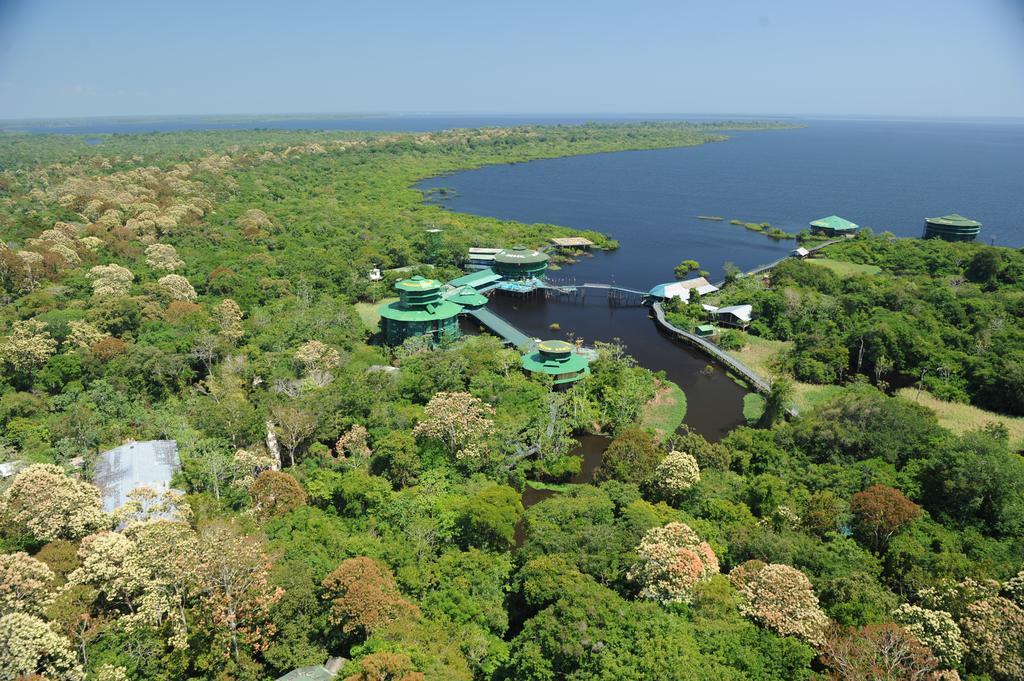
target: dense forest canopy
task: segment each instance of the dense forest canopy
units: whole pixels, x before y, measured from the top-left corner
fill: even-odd
[[[786,262],[763,281],[737,279],[720,296],[756,305],[751,335],[793,343],[779,364],[800,381],[843,384],[830,399],[786,422],[785,382],[777,382],[761,421],[713,443],[686,429],[673,433],[645,426],[642,410],[662,391],[664,378],[642,367],[617,343],[597,345],[590,376],[565,392],[519,370],[519,354],[484,334],[439,347],[413,342],[388,350],[375,341],[367,306],[409,274],[456,275],[469,245],[539,244],[573,230],[450,213],[423,202],[416,180],[472,166],[573,154],[713,143],[737,125],[669,124],[465,130],[415,134],[262,131],[99,136],[100,145],[72,136],[0,135],[0,295],[0,462],[16,463],[0,485],[0,679],[271,679],[342,656],[340,678],[358,680],[749,679],[870,678],[882,666],[892,679],[1021,679],[1024,675],[1024,464],[1005,428],[993,425],[958,434],[944,429],[930,410],[886,391],[907,375],[940,396],[1014,414],[1024,413],[1020,322],[1024,264],[1019,252],[976,245],[861,237],[830,248],[830,256],[882,268],[878,276],[841,278],[814,263]],[[176,440],[182,463],[172,492],[141,489],[111,514],[93,481],[98,453],[131,440]],[[567,484],[581,466],[572,436],[597,431],[611,439],[593,484]],[[527,480],[556,492],[527,509],[520,499]],[[441,247],[427,257],[425,228],[443,228]],[[601,248],[616,246],[606,235],[586,233]],[[379,283],[366,276],[374,265],[386,271]]]
[[[919,382],[942,399],[968,403],[1014,416],[1024,416],[1024,255],[1019,250],[966,243],[864,236],[828,247],[828,258],[876,267],[880,272],[841,276],[813,261],[787,260],[772,270],[769,287],[754,279],[736,282],[722,299],[753,304],[757,319],[749,330],[758,337],[791,342],[792,349],[780,362],[799,380],[815,383],[840,383],[858,375],[893,384]]]

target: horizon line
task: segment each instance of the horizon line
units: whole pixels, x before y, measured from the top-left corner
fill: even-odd
[[[818,112],[796,113],[678,112],[604,111],[429,111],[408,110],[404,111],[332,111],[286,112],[184,113],[85,115],[55,115],[0,118],[0,123],[49,123],[69,121],[128,120],[150,121],[170,119],[240,119],[244,120],[277,119],[305,120],[314,117],[342,119],[346,118],[429,117],[475,117],[498,116],[523,117],[618,117],[641,118],[645,117],[678,118],[692,117],[724,119],[732,118],[763,119],[775,118],[798,119],[867,119],[901,121],[960,121],[981,120],[1024,121],[1024,115],[990,114],[960,114],[956,115],[861,113],[822,113]]]

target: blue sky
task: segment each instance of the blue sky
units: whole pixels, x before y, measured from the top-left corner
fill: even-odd
[[[133,115],[325,112],[612,113],[860,114],[902,116],[1024,116],[1024,0],[651,0],[446,1],[360,0],[261,2],[171,0],[0,0],[0,118]]]

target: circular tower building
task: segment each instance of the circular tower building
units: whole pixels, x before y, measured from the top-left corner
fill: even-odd
[[[976,238],[982,227],[981,223],[958,214],[953,214],[935,218],[926,218],[923,238],[938,238],[948,241],[970,241]]]
[[[550,257],[542,252],[521,246],[516,247],[499,251],[494,257],[493,269],[507,280],[522,280],[543,277]]]
[[[437,280],[417,276],[399,281],[394,285],[400,296],[399,301],[379,306],[381,328],[386,344],[393,346],[401,345],[408,338],[420,336],[428,336],[431,343],[453,340],[459,337],[458,316],[462,310],[461,306],[443,299],[441,292],[442,283]]]
[[[587,358],[575,352],[573,344],[560,340],[546,340],[538,344],[536,351],[522,356],[521,361],[522,367],[532,373],[540,373],[552,376],[555,387],[567,387],[589,374],[589,362]]]

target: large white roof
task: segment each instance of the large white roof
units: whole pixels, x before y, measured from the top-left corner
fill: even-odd
[[[748,304],[738,305],[720,307],[716,312],[717,315],[730,314],[743,321],[749,322],[752,318],[752,305]]]
[[[101,491],[105,511],[111,512],[125,503],[129,494],[136,489],[142,487],[149,487],[159,492],[169,491],[172,477],[180,467],[176,442],[171,440],[155,440],[129,443],[108,451],[101,454],[97,462],[93,482]]]
[[[665,298],[680,298],[685,301],[689,301],[691,291],[695,290],[703,296],[720,290],[703,277],[699,277],[682,281],[665,284],[655,288],[659,295]]]

